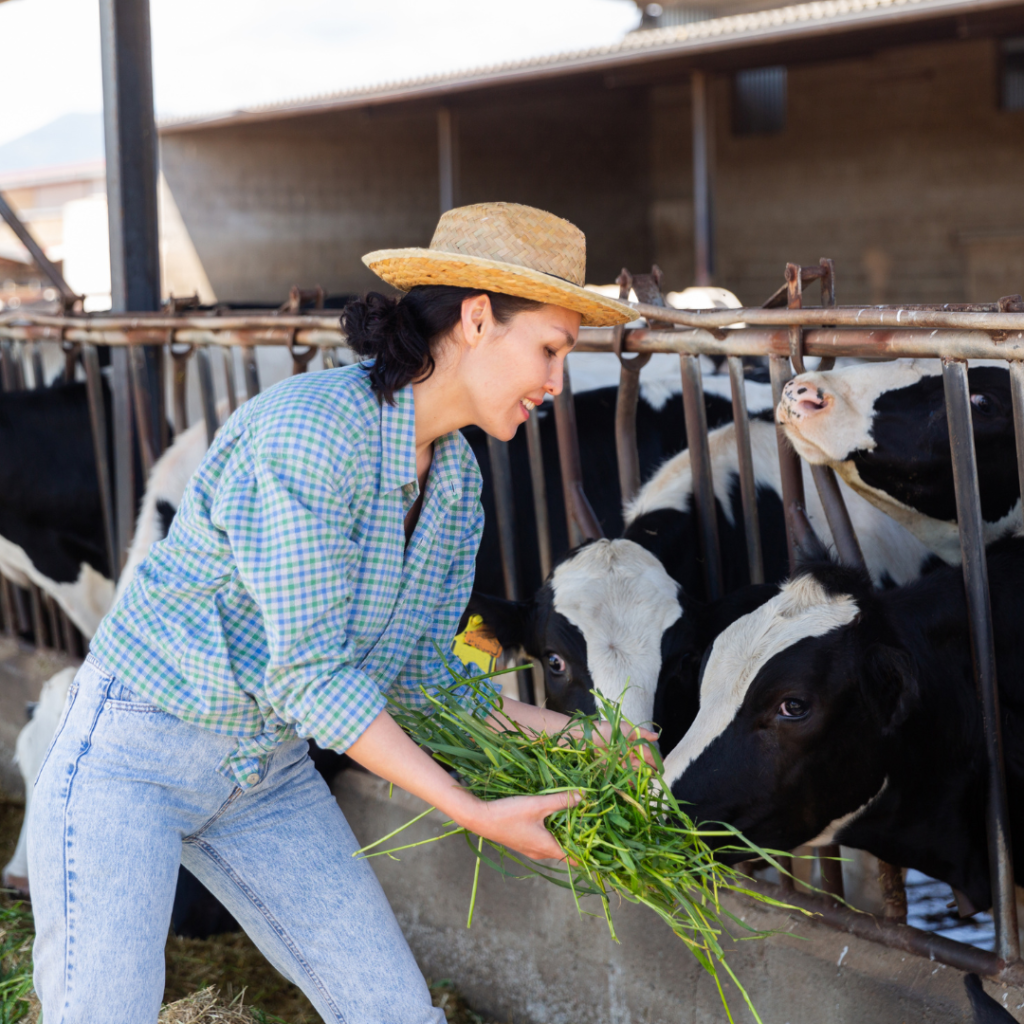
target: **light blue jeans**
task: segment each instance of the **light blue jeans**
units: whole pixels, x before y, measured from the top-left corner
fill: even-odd
[[[35,785],[29,824],[29,868],[37,935],[34,948],[35,982],[46,1024],[154,1024],[164,989],[164,952],[180,862],[196,875],[223,903],[276,968],[303,991],[328,1024],[443,1024],[444,1014],[431,1006],[428,990],[382,890],[367,861],[351,857],[359,845],[301,741],[280,746],[260,783],[244,792],[216,770],[236,741],[188,724],[139,699],[132,690],[91,659],[84,664],[70,689],[67,706]]]

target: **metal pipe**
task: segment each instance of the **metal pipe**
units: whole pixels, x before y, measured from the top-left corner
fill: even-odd
[[[714,269],[714,221],[712,179],[712,148],[713,144],[711,99],[707,72],[694,69],[691,73],[691,88],[694,236],[694,283],[703,286],[712,284]]]
[[[10,637],[16,636],[16,629],[13,606],[13,586],[10,580],[4,576],[0,576],[0,613],[2,613],[4,633]]]
[[[834,471],[830,467],[819,465],[811,465],[811,472],[840,561],[847,565],[866,569],[866,564]]]
[[[957,968],[1017,985],[1024,983],[1024,972],[1019,964],[1007,965],[997,954],[929,932],[843,907],[832,901],[800,892],[782,891],[780,886],[756,879],[749,879],[743,883],[750,888],[775,899],[809,911],[819,917],[822,923],[853,936]],[[800,914],[800,921],[807,920]]]
[[[87,397],[102,516],[104,525],[104,536],[111,578],[116,579],[118,574],[116,531],[116,522],[114,512],[111,469],[109,463],[106,413],[102,385],[102,379],[97,350],[94,345],[84,345],[82,351],[83,364],[85,369]]]
[[[623,505],[631,501],[639,491],[641,482],[637,435],[636,419],[640,388],[640,367],[632,365],[639,358],[647,362],[647,357],[641,356],[627,360],[621,359],[619,388],[617,392],[615,414],[615,437],[617,461],[621,498]]]
[[[797,567],[796,546],[792,516],[794,506],[804,507],[804,491],[801,460],[790,444],[781,427],[776,424],[776,431],[784,514],[787,530],[787,544],[790,572],[795,572]],[[788,357],[772,355],[769,362],[773,401],[773,408],[777,408],[784,385],[792,376]]]
[[[1011,962],[1020,958],[1009,818],[1006,793],[994,639],[982,518],[967,366],[963,361],[943,360],[943,376],[954,476],[954,481],[974,673],[982,707],[988,768],[987,827],[997,953],[1004,961]]]
[[[527,421],[526,430],[535,522],[537,534],[537,545],[542,580],[546,580],[552,569],[552,550],[543,453],[538,415],[534,412]]]
[[[43,599],[46,610],[49,633],[52,641],[52,646],[54,650],[60,650],[64,649],[60,633],[58,611],[58,607],[54,599],[50,593],[43,592]]]
[[[708,439],[708,431],[699,357],[684,355],[680,357],[681,366],[682,395],[695,508],[697,517],[707,601],[717,600],[725,594],[718,529],[717,512]]]
[[[47,647],[42,612],[42,605],[38,586],[34,583],[30,583],[28,590],[30,603],[32,626],[34,637],[34,643],[37,648],[43,648]]]
[[[1019,484],[1022,498],[1021,507],[1022,516],[1024,516],[1024,363],[1015,362],[1009,364],[1009,368],[1017,457]]]
[[[757,504],[756,485],[751,446],[749,416],[746,398],[742,359],[731,355],[727,360],[732,396],[733,420],[735,427],[741,498],[750,583],[759,584],[764,582],[763,554]]]
[[[37,390],[42,389],[45,385],[45,375],[42,354],[38,343],[33,342],[31,346],[31,362],[33,370],[33,389]]]
[[[0,385],[3,391],[13,391],[18,390],[18,383],[13,348],[14,342],[3,338],[0,342]]]
[[[132,409],[129,363],[129,351],[125,349],[114,349],[110,354],[113,373],[112,397],[114,442],[114,470],[117,535],[116,561],[112,565],[113,579],[119,576],[132,541],[136,516],[134,482],[133,434],[134,427]]]
[[[36,265],[58,290],[66,304],[72,304],[79,298],[68,285],[59,269],[50,261],[31,233],[7,202],[1,191],[0,193],[0,215],[28,251]]]
[[[234,347],[224,347],[222,350],[224,371],[226,384],[228,409],[229,415],[234,413],[237,408],[237,396],[235,372]]]
[[[138,429],[139,445],[143,476],[147,481],[160,450],[159,439],[153,436],[152,431],[153,418],[150,407],[150,392],[148,386],[145,353],[139,346],[128,349],[131,386],[134,403],[135,423]]]
[[[246,389],[247,399],[255,398],[260,392],[260,384],[256,351],[255,347],[250,344],[241,346],[243,363],[243,371]]]
[[[197,368],[199,379],[201,402],[207,435],[207,445],[211,444],[219,426],[216,408],[216,396],[214,388],[210,350],[205,346],[197,346],[196,351]]]
[[[519,593],[515,525],[514,494],[508,443],[488,435],[487,442],[491,468],[493,495],[495,504],[499,543],[506,597],[510,600],[519,600]]]
[[[563,389],[555,398],[554,403],[557,439],[570,548],[577,547],[586,540],[598,539],[603,536],[603,532],[584,491],[574,402],[568,365],[563,368]]]
[[[183,350],[176,351],[173,346],[170,346],[173,367],[172,374],[172,386],[175,429],[179,435],[188,429],[189,423],[187,404],[188,359],[193,351],[193,346],[188,346]]]

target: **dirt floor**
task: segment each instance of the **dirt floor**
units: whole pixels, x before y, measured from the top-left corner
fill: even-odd
[[[165,1003],[177,1001],[211,985],[218,987],[223,1003],[229,1003],[244,991],[244,1006],[256,1008],[255,1020],[280,1021],[286,1024],[317,1024],[321,1019],[302,993],[278,974],[242,932],[203,940],[169,937],[167,945]],[[20,777],[11,762],[16,735],[27,720],[24,703],[35,699],[44,680],[71,662],[51,652],[38,653],[0,637],[0,867],[7,862],[14,850],[24,814]],[[496,1024],[472,1011],[450,980],[430,983],[434,1004],[443,1008],[449,1024]],[[0,998],[0,1024],[32,1024],[36,1012],[25,1007],[14,1013]],[[0,916],[17,906],[8,895],[0,895]],[[227,1017],[201,1016],[189,1020],[221,1020]],[[0,988],[4,988],[4,964],[0,962]],[[27,960],[18,969],[28,971]]]

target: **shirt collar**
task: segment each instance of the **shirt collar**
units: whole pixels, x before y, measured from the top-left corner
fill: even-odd
[[[381,421],[381,465],[378,490],[380,494],[389,493],[411,482],[415,484],[417,480],[416,465],[414,405],[412,386],[407,386],[394,392],[395,406],[380,400]]]
[[[414,402],[413,390],[410,385],[394,392],[395,406],[381,401],[381,464],[378,493],[387,494],[410,484],[417,490]],[[434,451],[428,485],[448,505],[461,498],[463,489],[462,454],[465,441],[457,430],[435,440]]]

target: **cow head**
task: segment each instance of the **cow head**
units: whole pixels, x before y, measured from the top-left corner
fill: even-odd
[[[801,374],[786,384],[776,416],[796,450],[810,463],[831,465],[854,489],[895,518],[947,562],[955,565],[960,559],[950,447],[941,369],[936,360],[901,360],[879,364],[862,365],[836,371]],[[983,514],[987,541],[1004,534],[1015,517],[1020,494],[1015,455],[1009,372],[1003,367],[975,366],[968,371]]]
[[[663,666],[663,653],[671,653],[673,640],[681,637],[683,610],[678,586],[655,556],[633,541],[599,539],[576,550],[564,560],[530,601],[512,602],[474,593],[469,610],[480,614],[505,648],[520,648],[543,665],[549,707],[568,713],[578,710],[594,713],[594,688],[610,699],[622,702],[624,717],[637,724],[649,723],[653,717],[655,691]]]
[[[665,762],[665,777],[677,799],[691,805],[694,820],[729,822],[759,845],[783,850],[814,841],[829,842],[840,821],[868,805],[885,785],[887,745],[917,695],[909,658],[882,623],[867,575],[825,564],[798,575],[762,606],[726,627],[711,646],[700,682],[700,708],[693,725]]]

